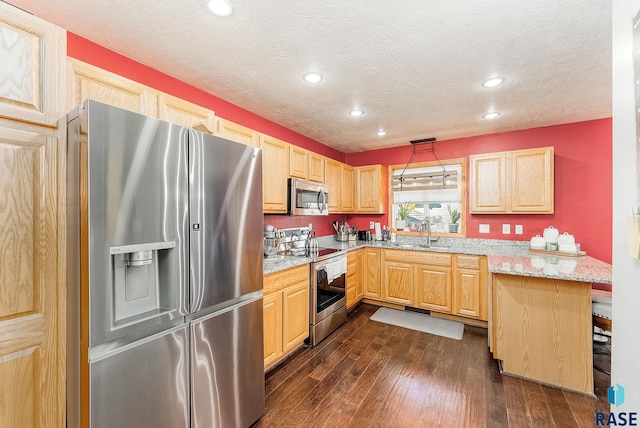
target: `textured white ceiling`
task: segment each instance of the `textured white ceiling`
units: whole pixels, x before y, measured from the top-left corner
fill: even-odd
[[[407,144],[409,140],[435,136],[439,140],[601,118],[611,116],[611,4],[605,0],[540,0],[521,2],[510,0],[352,0],[303,1],[299,0],[231,0],[235,10],[229,18],[218,18],[207,11],[206,0],[8,0],[15,5],[75,33],[346,153]],[[505,76],[506,82],[498,88],[484,89],[480,84],[492,75]],[[323,74],[325,80],[312,86],[301,80],[304,73],[314,70]],[[481,118],[484,113],[495,110],[503,114],[492,122]],[[355,107],[363,108],[365,115],[356,119],[347,113]],[[380,128],[387,131],[385,138],[374,135]]]

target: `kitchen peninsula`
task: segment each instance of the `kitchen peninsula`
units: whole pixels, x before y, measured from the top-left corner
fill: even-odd
[[[593,394],[592,355],[591,283],[611,284],[611,265],[588,256],[574,257],[541,255],[529,253],[528,242],[474,239],[442,238],[427,249],[420,238],[403,237],[396,243],[374,241],[336,242],[332,236],[320,238],[320,246],[355,251],[361,248],[378,249],[383,259],[385,251],[406,251],[408,255],[420,252],[455,256],[454,260],[463,255],[478,256],[487,260],[486,278],[480,280],[481,297],[485,295],[488,315],[489,346],[494,358],[500,360],[503,373],[587,394]],[[296,257],[285,257],[279,260],[264,263],[265,274],[284,270],[307,263],[307,259]],[[468,321],[475,324],[482,321],[477,317]],[[379,304],[388,304],[382,298]],[[382,283],[382,271],[379,276]]]

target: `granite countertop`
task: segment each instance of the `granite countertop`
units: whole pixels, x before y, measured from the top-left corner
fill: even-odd
[[[425,238],[400,236],[398,242],[394,243],[387,241],[361,241],[337,242],[332,235],[318,238],[320,247],[347,250],[365,247],[376,248],[391,248],[418,251],[441,252],[454,254],[487,255],[489,272],[494,273],[579,281],[607,284],[611,284],[612,271],[611,265],[588,256],[575,257],[556,255],[551,256],[529,253],[529,241],[518,241],[466,238],[441,238],[429,247],[424,246]],[[311,262],[311,258],[303,257],[281,256],[273,261],[264,261],[264,275]]]

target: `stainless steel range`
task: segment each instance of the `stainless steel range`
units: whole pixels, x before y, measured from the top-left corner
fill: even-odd
[[[347,264],[345,251],[332,249],[320,248],[318,251],[307,255],[313,258],[310,269],[310,301],[310,335],[307,343],[311,346],[315,346],[346,321],[347,317],[346,304],[346,274]]]

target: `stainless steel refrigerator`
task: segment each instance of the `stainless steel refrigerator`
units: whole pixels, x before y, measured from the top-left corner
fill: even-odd
[[[68,276],[67,418],[69,427],[248,427],[264,413],[262,281],[262,166],[260,150],[89,100],[68,116],[67,199],[68,217]]]

